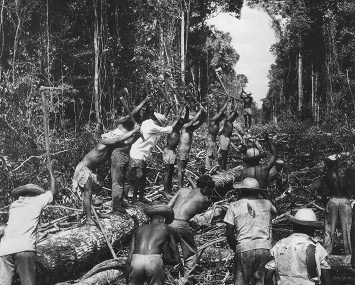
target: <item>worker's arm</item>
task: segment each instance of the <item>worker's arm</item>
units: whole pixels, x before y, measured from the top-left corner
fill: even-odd
[[[104,144],[105,145],[112,145],[120,143],[131,137],[140,129],[140,125],[136,124],[134,128],[130,131],[114,138],[105,138],[101,139],[100,143]]]
[[[53,197],[53,198],[57,195],[59,191],[56,185],[56,180],[54,174],[53,166],[51,163],[48,167],[49,174],[50,178],[50,190],[48,190],[52,193]]]
[[[199,118],[199,120],[197,124],[193,126],[193,131],[197,130],[206,120],[207,116],[205,115],[207,115],[205,111],[203,109]]]
[[[276,271],[274,270],[272,270],[266,269],[264,280],[264,284],[267,285],[274,285],[273,280],[273,275],[274,275]]]
[[[175,261],[176,259],[177,264],[182,264],[181,258],[179,252],[176,240],[175,239],[171,233],[170,236],[170,241],[169,241],[173,254]]]
[[[165,117],[169,117],[168,116],[172,108],[172,104],[169,104],[167,109],[164,114]]]
[[[269,159],[265,164],[265,165],[269,170],[273,167],[275,163],[277,158],[278,152],[275,145],[271,139],[269,137],[267,133],[265,133],[265,139],[267,142],[270,149],[271,155]]]
[[[144,106],[146,103],[150,101],[151,97],[152,96],[147,96],[140,104],[133,109],[131,113],[132,113],[133,116],[139,112]],[[121,118],[117,120],[117,124],[120,124],[129,120],[130,120],[130,116],[129,115],[125,115],[127,116],[121,117]]]
[[[236,247],[237,243],[234,232],[235,226],[231,224],[227,223],[226,224],[226,233],[227,241],[230,247],[234,252],[236,251]]]
[[[183,128],[188,128],[192,126],[199,118],[201,114],[203,111],[203,110],[201,107],[200,109],[192,119],[187,123],[183,125]]]
[[[226,109],[228,105],[229,100],[227,96],[225,103],[224,104],[217,114],[212,118],[211,117],[211,121],[218,120],[222,115]]]

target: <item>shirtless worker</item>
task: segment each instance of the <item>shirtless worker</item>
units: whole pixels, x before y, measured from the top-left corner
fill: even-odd
[[[166,225],[173,221],[174,217],[174,212],[170,207],[161,204],[146,207],[144,210],[147,216],[151,218],[151,223],[142,225],[134,231],[126,265],[127,280],[127,284],[132,285],[142,285],[146,282],[151,285],[157,285],[164,284],[165,275],[164,275],[162,254],[163,252],[163,246],[168,243],[172,251],[175,260],[177,264],[181,264],[181,260],[176,242],[172,234],[171,229]]]
[[[246,155],[242,160],[249,166],[241,172],[241,180],[247,177],[249,177],[257,179],[261,189],[267,189],[269,176],[269,172],[274,165],[277,157],[277,151],[275,146],[273,142],[269,138],[267,133],[265,133],[265,139],[268,143],[271,152],[271,156],[269,157],[268,161],[263,164],[260,164],[260,159],[266,156],[261,154],[257,148],[250,148],[246,151]]]
[[[281,172],[284,166],[284,161],[280,159],[275,160],[275,164],[271,169],[269,173],[268,185],[272,185],[271,183],[274,181],[276,181],[276,185],[279,191],[282,192],[283,192],[283,180]]]
[[[203,106],[200,106],[200,110],[196,114],[189,122],[184,124],[181,131],[180,144],[180,151],[179,156],[180,160],[178,166],[178,184],[179,188],[183,187],[184,176],[184,172],[187,165],[189,159],[189,155],[192,145],[193,137],[193,133],[204,123],[206,114],[203,109]]]
[[[251,126],[252,111],[251,106],[252,108],[253,97],[251,97],[251,93],[246,93],[243,88],[242,90],[241,99],[243,100],[244,106],[244,114],[245,124],[245,128],[250,128]]]
[[[221,169],[223,170],[227,170],[227,166],[228,150],[230,146],[230,137],[232,136],[233,130],[233,123],[236,119],[238,117],[238,113],[237,110],[238,104],[235,104],[234,108],[227,117],[224,122],[223,128],[222,129],[220,133],[220,161]]]
[[[129,162],[130,158],[129,153],[131,146],[134,141],[133,137],[128,141],[127,139],[124,144],[120,145],[113,150],[111,157],[111,166],[112,188],[112,206],[113,212],[120,212],[125,213],[126,211],[124,208],[123,201],[125,189],[124,190],[126,179],[126,174],[128,170]],[[115,137],[117,135],[122,135],[132,130],[134,126],[129,116],[129,115],[119,118],[117,122],[117,128],[109,133],[102,135],[102,139],[103,138]],[[137,107],[133,109],[131,113],[135,117],[136,121],[140,122],[140,110],[150,101],[151,97],[147,96]],[[138,140],[138,135],[134,137]]]
[[[189,115],[188,108],[186,110],[185,116],[176,121],[172,126],[172,131],[167,137],[167,145],[163,153],[163,161],[165,165],[165,174],[163,182],[164,186],[164,194],[169,198],[173,197],[170,195],[172,188],[172,178],[174,171],[174,166],[176,162],[176,149],[179,143],[180,139],[180,132],[184,124],[188,119]],[[181,108],[179,112],[180,117],[184,108]]]
[[[90,225],[96,225],[92,218],[91,211],[91,200],[93,187],[98,186],[97,175],[93,171],[106,162],[111,156],[113,150],[117,147],[123,147],[127,144],[130,145],[131,143],[130,139],[135,133],[139,131],[140,127],[141,126],[137,125],[132,130],[121,135],[113,136],[115,137],[102,138],[95,147],[95,148],[90,151],[77,166],[73,178],[73,190],[78,193],[83,192],[83,208],[86,215],[86,223]]]
[[[325,215],[325,224],[324,247],[327,250],[328,254],[332,254],[334,243],[334,237],[335,231],[338,221],[340,221],[343,239],[344,249],[344,253],[347,255],[351,254],[350,234],[352,221],[352,210],[350,202],[350,195],[348,190],[345,186],[344,175],[344,170],[339,167],[336,155],[333,155],[323,159],[327,167],[327,171],[322,180],[322,199],[326,210]]]
[[[210,176],[206,175],[202,175],[196,180],[197,188],[193,189],[189,188],[180,188],[168,204],[174,210],[174,221],[169,226],[174,229],[176,236],[176,240],[178,240],[182,249],[184,260],[184,268],[186,273],[192,269],[195,262],[197,251],[197,247],[194,240],[193,232],[189,225],[190,219],[204,210],[209,203],[208,197],[212,195],[215,184]]]
[[[205,168],[207,171],[211,170],[214,165],[212,165],[213,161],[217,160],[217,150],[216,139],[219,132],[219,124],[224,117],[224,112],[226,109],[229,101],[227,96],[224,105],[220,109],[216,115],[209,119],[208,126],[208,132],[206,142],[206,153]]]

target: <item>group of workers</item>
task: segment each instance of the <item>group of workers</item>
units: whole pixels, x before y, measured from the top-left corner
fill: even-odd
[[[184,278],[188,277],[196,266],[197,248],[193,232],[188,222],[197,214],[202,213],[210,203],[215,185],[209,171],[219,164],[222,171],[227,169],[228,151],[233,130],[233,123],[238,116],[237,105],[231,104],[229,113],[225,115],[228,104],[231,100],[227,98],[221,107],[217,107],[216,114],[209,116],[207,126],[205,172],[197,179],[195,187],[184,187],[184,175],[192,146],[193,134],[207,119],[206,109],[201,104],[196,112],[192,112],[187,106],[181,106],[171,125],[167,126],[167,113],[163,114],[155,112],[139,125],[133,121],[141,121],[140,110],[151,100],[148,95],[128,116],[120,118],[116,129],[102,135],[100,141],[82,160],[77,166],[73,178],[73,187],[79,195],[83,195],[83,206],[87,225],[96,225],[91,215],[91,201],[93,192],[99,188],[95,169],[111,158],[112,190],[112,209],[114,214],[126,214],[129,187],[125,187],[129,170],[134,174],[132,203],[143,202],[148,161],[157,142],[159,134],[167,134],[167,145],[163,152],[163,160],[165,165],[164,192],[170,200],[168,204],[158,204],[144,207],[145,213],[151,218],[151,222],[137,228],[133,235],[127,261],[127,284],[164,284],[164,275],[163,264],[183,264],[182,268]],[[266,133],[265,139],[270,150],[268,157],[256,147],[251,147],[246,150],[243,160],[246,166],[241,173],[241,181],[232,185],[237,191],[238,200],[230,204],[224,218],[228,244],[235,254],[234,265],[234,284],[273,284],[274,280],[279,284],[331,284],[330,267],[326,258],[332,253],[336,225],[340,220],[345,254],[352,254],[351,244],[355,244],[355,228],[351,233],[352,209],[350,204],[352,180],[351,176],[355,169],[351,167],[343,168],[334,155],[323,160],[327,166],[327,171],[323,179],[321,188],[325,205],[325,228],[324,247],[313,238],[315,230],[324,227],[311,209],[301,209],[294,215],[288,217],[293,226],[295,233],[279,241],[272,248],[271,217],[277,214],[278,208],[268,194],[268,186],[271,180],[275,180],[282,188],[282,178],[276,167],[283,166],[283,161],[279,159],[276,146]],[[11,193],[15,200],[10,207],[8,224],[0,244],[0,284],[11,285],[15,271],[19,274],[21,284],[36,284],[35,264],[34,260],[37,228],[40,215],[45,206],[52,202],[58,192],[53,171],[53,167],[49,164],[50,190],[46,191],[34,184],[28,184],[14,189]],[[172,186],[172,179],[178,155],[180,160],[178,164],[177,179],[179,189],[174,193]],[[250,127],[249,117],[252,113],[246,110],[246,127]],[[219,158],[216,143],[219,134]],[[179,155],[175,152],[180,142]],[[177,245],[181,246],[182,260]],[[219,124],[225,119],[221,131]],[[247,109],[252,103],[247,99]],[[355,258],[351,265],[355,267]],[[245,98],[251,98],[249,93]]]

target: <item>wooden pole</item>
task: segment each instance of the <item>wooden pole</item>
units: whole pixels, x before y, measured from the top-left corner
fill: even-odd
[[[50,155],[49,135],[49,120],[48,116],[47,103],[44,92],[45,90],[49,90],[46,88],[41,86],[39,90],[41,94],[42,98],[42,102],[43,118],[44,132],[45,140],[46,152],[47,164],[47,168],[50,169],[51,162]]]

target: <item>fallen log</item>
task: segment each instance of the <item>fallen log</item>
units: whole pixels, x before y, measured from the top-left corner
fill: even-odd
[[[237,166],[237,167],[230,169],[229,170],[212,175],[212,180],[214,181],[215,185],[215,198],[224,198],[225,194],[230,190],[231,190],[234,182],[239,182],[241,178],[241,173],[243,169],[243,166]]]
[[[100,230],[97,226],[90,226],[86,225],[81,227],[61,232],[37,244],[38,284],[53,284],[73,278],[81,272],[89,269],[94,265],[107,258],[110,252],[104,237]],[[105,232],[112,245],[116,249],[120,248],[129,240],[134,229],[139,225],[147,222],[147,218],[142,209],[138,207],[132,207],[127,209],[128,215],[115,215],[111,214],[108,218],[101,219],[100,221]]]
[[[98,273],[88,278],[78,282],[74,283],[62,282],[64,283],[57,283],[57,285],[104,285],[117,284],[120,279],[124,277],[124,270],[110,269]]]

